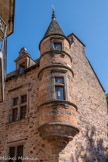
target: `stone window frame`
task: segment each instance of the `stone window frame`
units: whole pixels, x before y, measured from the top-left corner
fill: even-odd
[[[63,97],[64,99],[61,100],[65,100],[65,96],[66,96],[65,93],[65,86],[64,77],[62,77],[58,76],[60,77],[55,77],[55,82],[54,80],[55,84],[55,93],[56,97],[55,95],[56,100],[58,100],[60,99],[57,99],[56,90],[57,87],[62,88],[63,88]],[[56,82],[56,78],[60,78],[59,79],[61,78],[63,81],[63,83],[60,83]]]
[[[57,73],[52,73],[51,79],[52,77],[51,81],[52,79],[51,83],[52,81],[52,93],[51,91],[52,95],[52,99],[54,100],[61,101],[56,99],[56,95],[55,86],[56,86],[55,82],[55,78],[63,78],[64,80],[64,100],[62,101],[68,101],[69,99],[69,92],[68,94],[69,90],[68,83],[68,78],[66,74],[62,73],[59,73],[55,72]]]
[[[19,64],[19,69],[18,72],[19,70],[19,74],[22,74],[26,68],[26,62],[22,62],[24,63]]]
[[[27,59],[25,58],[23,59],[18,63],[17,62],[16,67],[17,73],[22,74],[25,70],[27,67]],[[23,70],[21,73],[20,69],[22,66],[23,68]],[[23,66],[24,66],[25,67],[23,67]]]
[[[52,50],[58,50],[56,49],[54,48],[54,44],[61,44],[61,50],[59,50],[57,51],[61,51],[65,48],[64,47],[63,39],[55,38],[51,38],[50,41],[51,46],[51,50],[54,49]]]
[[[23,120],[27,118],[28,117],[29,105],[29,96],[28,91],[22,91],[24,92],[20,92],[19,94],[15,92],[15,94],[10,96],[9,101],[9,109],[8,122],[11,123],[12,122],[13,123],[14,122]],[[12,118],[12,110],[14,109],[17,108],[18,109],[17,120],[13,121]],[[26,114],[24,119],[21,119],[21,114],[20,116],[21,111],[21,107],[24,106],[26,106]],[[21,96],[25,96],[23,95],[27,95],[27,101],[23,103],[21,103]],[[13,99],[18,97],[18,104],[14,106],[13,103]]]
[[[23,158],[24,156],[24,150],[25,142],[23,141],[13,141],[15,142],[8,143],[7,148],[7,154],[6,152],[8,158],[9,156],[9,152],[11,147],[15,147],[15,157],[17,154],[17,150],[18,146],[23,146]],[[15,160],[12,162],[17,162]],[[7,162],[9,161],[8,159]]]
[[[62,48],[62,42],[54,41],[53,44],[54,50],[60,50],[61,52]],[[61,45],[61,49],[56,49],[55,46],[56,45],[58,44]]]

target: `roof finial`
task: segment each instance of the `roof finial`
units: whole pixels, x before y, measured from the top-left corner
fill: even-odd
[[[55,8],[53,4],[52,5],[53,12],[52,15],[52,20],[55,20],[56,19],[55,12]]]

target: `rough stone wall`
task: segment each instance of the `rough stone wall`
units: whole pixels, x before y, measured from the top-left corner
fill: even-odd
[[[34,161],[39,162],[53,162],[57,161],[57,157],[51,151],[49,144],[40,137],[38,131],[38,111],[37,107],[38,103],[38,77],[37,77],[39,69],[37,67],[36,69],[21,75],[6,82],[5,89],[5,101],[2,103],[0,103],[0,157],[4,157],[3,156],[7,157],[8,155],[8,148],[14,146],[22,144],[24,145],[24,157],[29,157],[35,158],[39,159]],[[29,99],[29,104],[28,102],[29,107],[29,111],[27,116],[26,119],[20,120],[15,122],[9,123],[8,120],[10,100],[10,96],[14,96],[13,97],[18,95],[23,92],[27,92]],[[30,162],[33,160],[24,160],[24,162]],[[4,160],[0,159],[0,162],[4,162]]]
[[[107,128],[108,118],[106,101],[104,92],[97,79],[92,69],[91,68],[85,55],[85,49],[83,45],[73,36],[69,36],[72,37],[74,41],[71,46],[71,50],[70,50],[73,62],[72,64],[72,68],[74,72],[74,90],[75,94],[76,104],[78,107],[79,114],[78,123],[80,128],[80,132],[67,146],[61,153],[60,156],[60,162],[62,162],[65,160],[70,160],[73,162],[107,162],[108,160],[108,145]]]
[[[51,151],[51,147],[49,143],[48,143],[39,136],[38,127],[39,126],[38,109],[37,108],[39,103],[38,98],[39,82],[38,77],[39,67],[31,71],[21,75],[6,82],[5,91],[5,101],[2,103],[0,103],[0,156],[8,156],[8,150],[9,146],[15,146],[18,144],[24,144],[24,156],[38,158],[37,162],[65,162],[65,160],[71,160],[71,162],[95,162],[97,159],[97,162],[107,162],[106,147],[108,146],[107,131],[107,125],[108,121],[107,108],[105,97],[103,90],[100,85],[87,60],[85,56],[84,46],[73,36],[74,42],[71,46],[71,50],[70,50],[73,62],[72,65],[72,69],[74,72],[74,80],[73,78],[74,86],[73,90],[75,94],[76,104],[78,107],[78,114],[79,112],[78,122],[80,129],[80,133],[76,136],[74,138],[59,154],[59,159],[57,154],[55,154]],[[10,101],[10,97],[22,93],[23,91],[27,92],[29,100],[29,109],[28,114],[26,119],[11,123],[8,123],[9,105]],[[31,162],[31,160],[27,160],[27,162]],[[0,160],[2,162],[5,160]],[[18,88],[14,90],[14,88]]]

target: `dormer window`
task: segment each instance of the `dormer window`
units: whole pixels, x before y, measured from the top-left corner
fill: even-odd
[[[25,68],[25,63],[21,63],[23,64],[19,65],[19,72],[20,74],[24,72]]]
[[[25,69],[26,69],[36,64],[34,60],[32,60],[29,53],[28,53],[26,48],[22,48],[19,52],[19,55],[17,59],[15,60],[16,64],[16,70],[18,74],[20,74],[24,73]]]
[[[54,49],[57,50],[61,50],[62,48],[62,44],[60,43],[54,43]]]

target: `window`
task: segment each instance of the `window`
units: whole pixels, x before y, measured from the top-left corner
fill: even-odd
[[[25,106],[21,106],[20,109],[20,119],[24,119],[26,115],[26,104]]]
[[[22,97],[21,95],[21,103],[25,103],[27,100],[27,95],[23,95]]]
[[[64,84],[64,82],[63,78],[55,78],[55,82],[58,83]]]
[[[61,43],[54,43],[54,49],[57,50],[61,50],[62,48],[62,47]]]
[[[18,108],[13,108],[12,111],[12,121],[16,121],[18,116]]]
[[[18,146],[17,149],[17,160],[15,161],[19,162],[22,162],[21,157],[23,157],[23,144],[22,146]]]
[[[15,147],[10,147],[9,150],[9,155],[10,159],[9,162],[13,162],[12,158],[13,160],[15,156]]]
[[[18,97],[14,98],[13,99],[13,106],[16,106],[18,103]]]
[[[56,94],[56,99],[59,100],[65,100],[64,89],[64,78],[60,77],[56,77],[55,80],[55,94],[56,92],[55,96]]]
[[[22,162],[21,158],[23,157],[23,145],[19,145],[21,146],[11,147],[9,149],[9,154],[10,160],[7,162]]]
[[[55,86],[57,87],[55,87],[56,91],[56,99],[59,100],[64,100],[64,88],[62,87]]]
[[[19,66],[19,72],[20,74],[24,72],[25,68],[25,63],[21,64]]]
[[[13,98],[12,101],[13,99],[12,103],[13,103],[11,107],[11,115],[10,119],[11,121],[15,121],[19,120],[24,119],[26,118],[27,106],[27,95],[25,94],[26,95],[22,95],[18,97]]]

